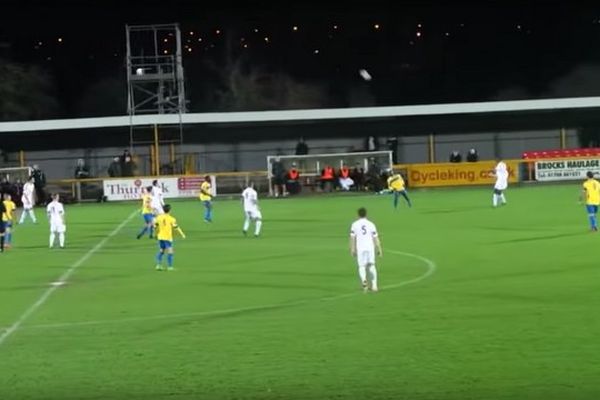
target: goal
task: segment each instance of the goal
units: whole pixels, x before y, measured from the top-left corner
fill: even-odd
[[[4,181],[5,178],[12,184],[17,184],[21,183],[22,184],[26,182],[31,175],[33,170],[31,167],[9,167],[7,168],[0,168],[0,180]]]
[[[372,168],[378,168],[377,174],[393,166],[392,155],[392,151],[372,151],[370,152],[334,153],[325,154],[295,155],[271,155],[267,156],[267,167],[269,182],[269,194],[273,196],[273,178],[275,178],[273,171],[273,164],[278,161],[282,164],[284,170],[288,171],[294,166],[299,170],[303,186],[313,186],[319,180],[322,170],[327,166],[334,168],[336,172],[345,165],[351,169],[356,167],[363,169],[364,173],[368,173]]]

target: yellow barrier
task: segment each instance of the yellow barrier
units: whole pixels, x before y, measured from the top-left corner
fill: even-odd
[[[497,163],[491,161],[489,162],[463,163],[412,164],[406,165],[408,184],[412,187],[460,186],[461,185],[474,185],[493,184],[495,180],[491,173]],[[509,173],[509,182],[519,182],[519,163],[511,161],[506,161]]]

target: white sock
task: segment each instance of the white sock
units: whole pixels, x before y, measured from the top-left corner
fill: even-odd
[[[59,241],[60,247],[64,247],[65,243],[65,234],[63,233],[59,233]]]
[[[20,216],[19,223],[20,224],[24,223],[25,218],[27,211],[25,210],[23,210]]]
[[[500,198],[503,204],[506,204],[506,199],[504,195],[504,194],[503,192],[500,196]]]
[[[35,224],[36,220],[36,219],[33,209],[30,209],[29,212],[30,217]]]
[[[255,221],[255,234],[257,237],[260,233],[261,228],[262,224],[262,220],[260,219],[259,219]]]
[[[497,194],[493,194],[493,205],[495,208],[498,204],[498,196]]]
[[[245,233],[248,229],[250,224],[250,220],[247,216],[244,222],[243,230]]]
[[[359,266],[358,270],[360,279],[362,284],[366,282],[366,278],[367,273],[366,272],[366,268],[363,266]]]
[[[372,290],[376,290],[378,289],[377,280],[377,271],[375,265],[370,265],[369,270],[371,282],[371,288]]]
[[[49,243],[49,247],[53,247],[55,239],[55,235],[56,234],[52,233],[50,235]]]

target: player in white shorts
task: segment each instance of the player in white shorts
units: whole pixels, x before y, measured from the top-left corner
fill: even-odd
[[[28,214],[33,222],[36,223],[36,218],[33,209],[35,205],[34,194],[35,190],[34,181],[33,177],[30,177],[24,185],[22,194],[21,199],[23,205],[23,209],[19,220],[19,224],[24,224],[26,216]]]
[[[157,180],[152,181],[152,189],[151,194],[152,196],[151,207],[153,210],[154,215],[159,215],[164,213],[163,206],[165,205],[163,197],[163,192]]]
[[[375,253],[376,249],[379,256],[383,255],[382,249],[375,224],[370,221],[366,218],[368,212],[364,207],[358,210],[359,219],[352,224],[350,232],[350,249],[352,257],[357,257],[358,271],[361,283],[364,291],[370,290],[375,292],[378,291],[377,276],[377,272],[375,264]],[[370,276],[370,287],[367,278],[367,272]]]
[[[65,247],[65,236],[66,228],[65,217],[65,213],[63,204],[59,202],[59,194],[52,194],[52,201],[48,204],[47,209],[47,213],[50,225],[50,230],[49,247],[53,249],[56,236],[58,233],[60,249]]]
[[[507,203],[503,192],[507,189],[508,183],[509,173],[506,164],[502,160],[498,160],[496,165],[494,169],[491,173],[496,179],[494,187],[493,198],[493,206],[497,207],[500,202],[503,206]]]
[[[258,205],[258,196],[256,190],[254,189],[254,185],[251,181],[247,187],[241,194],[245,217],[243,228],[243,234],[246,235],[249,228],[251,222],[254,222],[255,226],[255,230],[254,234],[256,237],[259,236],[262,225],[262,215]]]

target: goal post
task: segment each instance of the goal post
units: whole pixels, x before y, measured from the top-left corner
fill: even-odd
[[[278,178],[274,175],[273,166],[275,162],[280,161],[284,171],[288,171],[293,165],[297,168],[302,179],[305,179],[305,184],[313,184],[319,180],[322,171],[325,166],[330,166],[337,172],[345,165],[351,169],[357,167],[362,168],[366,174],[374,165],[382,171],[393,166],[392,151],[372,151],[368,152],[331,153],[321,154],[297,155],[271,155],[267,156],[267,169],[269,181],[269,194],[273,196],[273,178]]]

